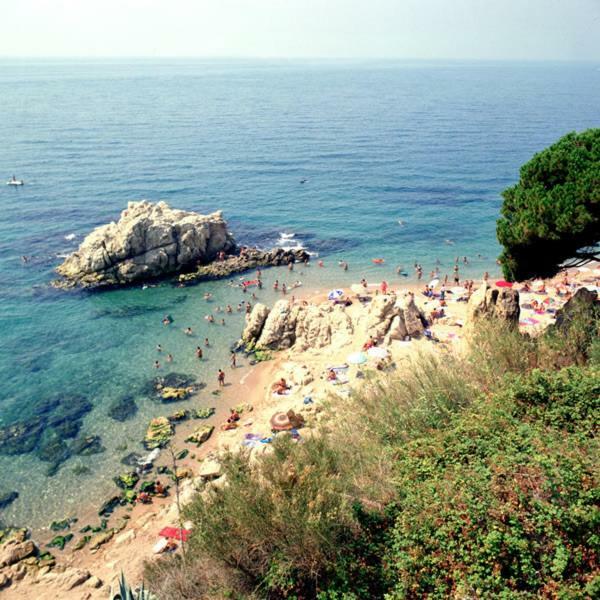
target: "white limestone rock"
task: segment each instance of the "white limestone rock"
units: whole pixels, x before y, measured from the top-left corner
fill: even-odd
[[[143,201],[129,203],[118,221],[97,228],[88,235],[77,250],[66,258],[64,262],[57,268],[57,272],[65,278],[67,285],[78,285],[88,287],[125,284],[168,275],[198,264],[213,260],[220,251],[227,252],[235,248],[235,242],[220,211],[207,215],[170,208],[165,202],[153,203]]]

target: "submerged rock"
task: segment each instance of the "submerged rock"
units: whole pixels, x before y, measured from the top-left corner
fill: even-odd
[[[133,417],[136,413],[138,409],[137,405],[133,396],[127,395],[113,401],[109,407],[108,412],[108,416],[116,421],[123,422]]]
[[[104,452],[107,449],[102,445],[100,436],[94,435],[85,435],[75,439],[71,445],[71,452],[77,455],[88,456]]]
[[[120,460],[121,464],[128,466],[135,467],[139,465],[142,457],[139,453],[134,452],[127,455]]]
[[[6,507],[16,500],[19,496],[19,493],[16,491],[0,491],[0,510]]]
[[[43,427],[41,419],[35,418],[27,422],[20,422],[0,428],[0,454],[14,455],[19,454],[28,453],[34,450],[38,442]]]
[[[62,462],[70,456],[70,451],[65,440],[77,437],[83,423],[83,416],[92,409],[92,404],[85,397],[75,394],[45,399],[33,405],[37,416],[0,428],[0,454],[13,455],[34,452],[43,461],[52,463],[49,474],[54,474]]]
[[[41,441],[35,453],[40,460],[50,463],[47,472],[48,476],[53,476],[58,470],[63,462],[70,458],[71,452],[65,441],[53,429],[49,429],[44,432]]]
[[[93,288],[126,284],[173,274],[214,260],[220,252],[227,253],[235,249],[235,242],[220,211],[207,215],[170,208],[165,202],[153,203],[142,201],[129,203],[118,221],[97,228],[86,237],[76,252],[72,253],[56,270],[65,279],[59,286],[78,286]]]

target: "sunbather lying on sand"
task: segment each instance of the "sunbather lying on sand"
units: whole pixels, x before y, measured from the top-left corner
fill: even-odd
[[[280,395],[284,394],[289,390],[291,386],[288,385],[285,379],[285,378],[282,377],[279,381],[274,383],[272,387],[273,392]]]

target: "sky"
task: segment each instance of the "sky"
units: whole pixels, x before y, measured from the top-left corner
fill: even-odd
[[[600,60],[600,0],[0,0],[2,31],[0,38],[0,57],[165,57],[316,58],[596,60]]]

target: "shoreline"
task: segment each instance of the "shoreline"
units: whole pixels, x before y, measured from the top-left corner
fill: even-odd
[[[308,423],[306,434],[319,422],[320,401],[336,391],[325,379],[324,368],[326,364],[340,364],[348,353],[359,348],[362,339],[357,339],[361,332],[357,329],[352,336],[351,344],[355,347],[309,349],[303,352],[283,350],[274,353],[274,359],[253,365],[243,365],[236,369],[236,376],[215,401],[217,412],[207,421],[188,420],[178,424],[170,445],[180,449],[184,447],[183,441],[191,429],[207,422],[216,426],[212,436],[196,450],[192,450],[177,466],[194,470],[202,467],[202,460],[210,460],[224,450],[242,448],[246,433],[268,434],[269,416],[274,410],[294,410],[306,414]],[[168,498],[153,498],[153,503],[148,505],[138,503],[130,510],[119,507],[108,521],[112,527],[124,512],[129,516],[126,527],[93,554],[87,547],[77,551],[68,545],[63,552],[53,552],[64,568],[90,571],[104,583],[96,596],[92,588],[89,598],[101,598],[106,596],[106,585],[113,581],[123,568],[131,584],[140,581],[144,561],[153,558],[152,548],[158,539],[158,530],[167,525],[176,526],[177,511],[173,485]],[[401,369],[412,353],[437,347],[451,351],[462,338],[459,330],[463,327],[449,321],[436,323],[431,328],[443,343],[434,346],[424,339],[392,343],[389,349],[396,368]],[[230,408],[243,403],[252,405],[253,411],[241,415],[240,426],[232,431],[221,431],[219,426]],[[400,288],[401,292],[413,291],[420,308],[430,309],[434,303],[419,294],[426,283],[407,282],[403,285],[390,285],[391,290]],[[317,289],[297,288],[296,301],[319,305],[326,298],[327,292]],[[287,373],[293,383],[292,393],[288,396],[276,397],[270,392],[270,386],[282,373]],[[22,594],[14,598],[39,598],[40,585],[46,585],[42,575],[39,585],[31,585],[31,596],[26,590],[28,581],[8,589]],[[465,319],[467,303],[449,303],[448,315],[456,322]],[[197,477],[195,471],[192,478],[183,479],[181,495],[187,499],[192,498]],[[346,309],[360,324],[364,306],[357,302]],[[585,273],[571,269],[571,277],[577,280],[580,288],[584,286]],[[532,329],[544,328],[551,322],[550,313],[539,320]],[[157,465],[163,464],[168,452],[162,452]],[[72,529],[76,532],[85,521],[81,519]],[[312,376],[296,383],[295,378],[301,379],[307,371]],[[306,406],[304,400],[309,395],[314,401]],[[267,444],[256,452],[266,451]],[[64,598],[79,597],[62,594]],[[290,299],[294,294],[290,293],[285,298]],[[209,384],[205,392],[213,388]],[[481,285],[479,280],[474,289]]]

